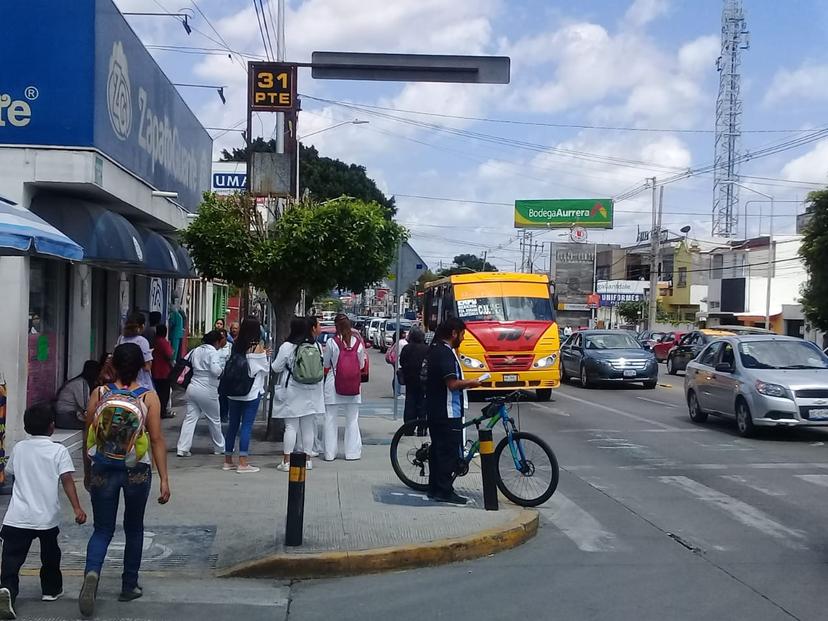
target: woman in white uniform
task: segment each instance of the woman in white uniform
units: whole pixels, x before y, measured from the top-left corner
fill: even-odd
[[[213,445],[213,454],[220,455],[224,453],[224,438],[220,422],[218,388],[220,376],[223,370],[224,359],[220,352],[224,344],[224,337],[220,331],[215,330],[206,334],[201,345],[189,353],[188,357],[192,370],[192,377],[185,394],[187,405],[187,413],[182,425],[177,446],[177,456],[182,457],[189,457],[196,425],[202,416],[207,419]]]
[[[366,361],[366,354],[364,346],[360,338],[352,329],[350,321],[345,314],[339,313],[335,319],[337,332],[335,338],[328,340],[324,354],[324,366],[328,371],[325,381],[325,400],[326,410],[324,430],[324,459],[329,462],[336,458],[338,451],[338,415],[343,415],[345,419],[345,460],[357,460],[361,458],[362,443],[358,422],[359,406],[361,402],[361,389],[358,385],[352,395],[339,394],[336,388],[336,376],[342,354],[350,359],[356,353],[359,369],[364,369]],[[349,351],[341,352],[339,342]]]
[[[305,318],[297,317],[292,320],[290,333],[285,343],[280,346],[271,369],[279,375],[279,390],[282,396],[275,413],[276,417],[284,419],[285,425],[283,444],[283,462],[277,465],[277,470],[289,472],[289,457],[297,446],[297,438],[299,438],[299,449],[307,454],[306,469],[312,469],[311,458],[315,433],[314,417],[318,414],[324,414],[325,410],[323,380],[313,384],[301,383],[294,378],[293,371],[299,346],[310,345],[319,355],[317,367],[321,375],[322,365],[322,351],[313,336],[309,321]]]

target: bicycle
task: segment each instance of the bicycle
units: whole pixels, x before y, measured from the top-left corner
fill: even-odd
[[[496,446],[494,454],[497,476],[496,482],[499,489],[509,500],[518,505],[528,507],[537,506],[547,501],[557,488],[559,477],[559,466],[553,451],[544,440],[533,434],[520,431],[510,413],[511,405],[519,400],[521,392],[517,391],[503,397],[496,397],[484,408],[481,416],[463,424],[463,428],[474,426],[478,431],[484,423],[486,429],[493,429],[500,421],[506,433]],[[430,447],[429,424],[425,418],[403,424],[396,432],[391,443],[390,453],[393,470],[402,482],[414,490],[423,492],[428,490],[428,468]],[[469,471],[470,464],[479,451],[480,440],[475,440],[465,454],[460,457],[454,477],[465,476]]]

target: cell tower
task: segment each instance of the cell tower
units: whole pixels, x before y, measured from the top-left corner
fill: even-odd
[[[741,0],[723,0],[721,54],[716,62],[720,77],[719,89],[716,108],[714,189],[712,236],[731,237],[736,236],[738,215],[739,189],[735,184],[738,180],[739,148],[741,133],[742,100],[740,90],[741,51],[749,48],[749,36]]]

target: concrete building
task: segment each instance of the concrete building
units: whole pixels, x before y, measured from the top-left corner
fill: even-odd
[[[60,384],[81,371],[84,361],[112,350],[128,311],[159,311],[165,318],[174,304],[182,301],[186,279],[192,276],[192,264],[174,236],[197,208],[202,192],[208,189],[212,140],[110,0],[76,0],[70,3],[32,0],[4,7],[4,21],[11,25],[0,39],[0,55],[7,60],[0,78],[0,119],[0,197],[36,215],[83,247],[83,259],[72,263],[31,250],[22,256],[10,256],[0,247],[0,286],[9,300],[0,337],[0,367],[7,389],[6,448],[23,435],[22,414],[27,405],[52,398]]]

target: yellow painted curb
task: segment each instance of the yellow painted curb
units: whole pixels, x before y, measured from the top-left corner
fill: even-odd
[[[297,554],[279,553],[239,564],[218,572],[218,577],[283,578],[313,578],[362,574],[439,565],[478,558],[517,547],[536,535],[539,521],[538,512],[532,509],[523,509],[517,517],[501,527],[489,529],[466,537],[444,539],[428,543],[386,547],[368,550]]]

